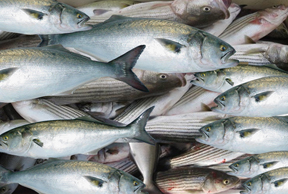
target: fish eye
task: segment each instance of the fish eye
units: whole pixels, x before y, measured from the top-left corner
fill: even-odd
[[[200,75],[201,77],[205,77],[207,75],[205,73],[201,73]]]
[[[10,138],[8,136],[4,136],[1,138],[5,141],[6,141]]]
[[[206,6],[201,9],[205,12],[210,12],[211,10],[211,8],[207,6]]]
[[[250,182],[248,182],[247,185],[250,186],[253,184]]]
[[[238,167],[239,167],[239,164],[237,163],[233,166]]]
[[[208,132],[212,131],[211,130],[211,127],[207,127],[205,130]]]
[[[160,77],[159,75],[160,79],[164,79],[162,80],[167,79],[168,76],[166,74],[161,74]]]
[[[225,101],[226,99],[225,95],[224,97],[223,95],[220,99],[221,101]]]
[[[3,192],[7,191],[6,190],[6,187],[2,187],[1,190]]]
[[[224,185],[226,185],[230,183],[231,182],[227,179],[224,179],[223,182]]]
[[[220,48],[221,51],[226,51],[227,49],[227,47],[223,45],[221,45]]]
[[[78,14],[75,16],[79,19],[83,17],[83,15],[78,13]]]
[[[134,181],[133,184],[133,186],[138,186],[140,184],[136,181]]]

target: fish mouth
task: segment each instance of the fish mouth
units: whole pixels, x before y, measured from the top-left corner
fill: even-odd
[[[228,63],[227,62],[227,61],[231,55],[232,56],[235,52],[235,50],[230,50],[232,51],[226,52],[223,56],[222,55],[220,59],[222,64]]]
[[[208,134],[206,132],[205,134],[205,130],[204,132],[201,128],[199,131],[203,136],[201,137],[205,136],[204,137],[206,141],[210,138]]]
[[[91,18],[88,16],[84,17],[83,19],[78,22],[77,23],[78,27],[80,28],[87,27],[91,27],[92,29],[92,26],[87,24],[84,24]]]
[[[225,19],[228,19],[230,16],[230,11],[229,13],[228,9],[232,2],[232,0],[220,0],[219,3],[221,4],[220,7],[223,12],[225,16]]]
[[[234,165],[230,165],[229,168],[233,170],[235,174],[236,173],[238,172],[238,170]]]
[[[186,78],[185,80],[185,75],[187,74],[183,73],[180,73],[178,74],[177,75],[178,79],[179,78],[181,85],[181,87],[184,87],[187,83]]]
[[[243,186],[244,187],[246,191],[251,192],[251,188],[249,188],[249,185],[248,187],[245,183]]]
[[[133,191],[135,193],[142,193],[142,189],[145,187],[145,184],[144,184],[140,186]]]
[[[218,108],[220,104],[220,108],[223,109],[225,108],[225,104],[220,101],[221,100],[215,99],[214,101],[217,105]]]

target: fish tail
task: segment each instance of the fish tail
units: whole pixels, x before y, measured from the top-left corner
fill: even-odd
[[[116,67],[116,75],[115,79],[122,81],[126,83],[134,88],[144,92],[148,92],[148,90],[146,87],[133,72],[132,69],[135,66],[136,62],[143,51],[145,47],[145,45],[141,45],[131,50],[117,58],[108,63]]]
[[[0,167],[0,183],[8,183],[8,180],[7,175],[12,171],[10,171],[6,169],[1,166]]]
[[[150,114],[154,108],[155,107],[152,107],[148,109],[143,113],[140,116],[127,126],[128,127],[132,130],[133,135],[132,136],[133,138],[144,142],[153,145],[155,145],[155,140],[149,135],[145,129],[146,124]]]
[[[41,40],[40,45],[39,43],[38,47],[42,47],[46,46],[51,45],[59,44],[58,40],[58,36],[60,35],[39,35],[39,36]]]

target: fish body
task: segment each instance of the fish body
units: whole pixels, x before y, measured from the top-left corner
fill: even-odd
[[[233,170],[233,174],[238,176],[247,177],[251,178],[255,176],[266,172],[272,170],[279,168],[286,167],[288,164],[288,152],[286,151],[277,151],[273,152],[269,152],[256,155],[245,158],[236,162],[235,162],[228,167]]]
[[[252,41],[256,42],[257,41],[268,34],[277,27],[287,18],[288,14],[288,7],[282,5],[277,6],[256,12],[240,18],[233,22],[219,37],[220,38],[232,45],[236,45],[248,43]]]
[[[52,160],[23,171],[13,172],[6,170],[1,167],[1,182],[12,183],[17,183],[41,193],[57,194],[61,193],[74,194],[84,193],[86,194],[105,193],[110,194],[143,193],[141,191],[144,185],[141,181],[125,172],[116,169],[102,164],[92,162],[76,161]]]
[[[60,3],[55,0],[4,0],[0,2],[0,10],[3,16],[0,21],[0,30],[17,33],[26,34],[54,34],[69,33],[77,31],[87,30],[91,29],[91,26],[85,25],[85,22],[90,19],[86,14],[66,4]]]
[[[235,66],[239,63],[237,60],[232,60],[227,59],[236,52],[231,46],[218,38],[205,32],[187,25],[171,21],[163,20],[139,18],[132,18],[120,16],[113,16],[103,23],[94,26],[91,30],[84,32],[80,32],[63,35],[50,36],[49,44],[61,44],[65,47],[70,47],[93,56],[102,61],[109,61],[122,52],[139,45],[145,44],[146,48],[137,62],[135,68],[163,73],[176,73],[197,72]]]
[[[215,107],[211,107],[213,111],[221,113],[230,114],[236,116],[264,117],[275,116],[284,114],[288,114],[288,90],[287,86],[288,82],[288,77],[265,77],[242,84],[234,87],[221,94],[213,100],[219,106]]]
[[[64,157],[76,154],[87,153],[104,147],[114,142],[119,138],[135,138],[153,144],[154,141],[145,130],[146,122],[152,109],[150,108],[133,122],[129,125],[125,127],[117,127],[85,120],[63,120],[47,121],[30,124],[16,128],[5,133],[0,138],[2,151],[13,155],[24,156],[35,158]]]
[[[237,177],[228,175],[223,172],[206,168],[198,168],[184,167],[182,168],[171,169],[167,171],[158,172],[156,180],[157,185],[161,191],[165,194],[182,194],[191,192],[198,193],[206,194],[211,193],[216,193],[227,190],[234,187],[239,183],[239,179]]]
[[[210,145],[218,148],[232,151],[237,152],[241,152],[251,154],[258,154],[267,152],[278,151],[288,151],[288,146],[287,142],[288,134],[288,123],[287,117],[232,117],[225,119],[219,120],[204,126],[199,130],[202,135],[203,136],[196,139],[198,142]]]
[[[288,72],[285,72],[275,68],[268,66],[260,66],[244,65],[240,64],[235,67],[206,72],[198,73],[193,74],[196,78],[191,82],[195,85],[202,87],[211,91],[222,93],[238,85],[254,80],[265,77],[274,76],[288,76]]]
[[[282,167],[284,168],[280,168],[263,173],[252,178],[244,182],[243,186],[245,189],[245,191],[241,191],[241,193],[250,194],[286,194],[288,191],[288,185],[287,181],[288,175],[288,168],[286,167]]]
[[[0,84],[0,90],[3,94],[0,98],[0,102],[14,102],[24,100],[33,99],[38,97],[58,94],[66,92],[70,90],[69,94],[77,87],[95,79],[108,76],[135,84],[141,87],[146,91],[145,87],[131,70],[137,59],[144,47],[139,47],[113,61],[111,61],[109,65],[91,60],[78,54],[72,53],[57,44],[56,46],[5,50],[1,51],[0,70],[1,79]]]

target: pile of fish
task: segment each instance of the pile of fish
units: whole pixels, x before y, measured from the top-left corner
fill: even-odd
[[[54,0],[2,0],[0,4],[2,15],[0,22],[0,117],[0,194],[18,193],[73,194],[85,193],[126,194],[186,194],[190,193],[253,194],[288,194],[288,188],[288,86],[288,47],[287,43],[288,31],[285,21],[288,15],[288,5],[279,5],[261,10],[245,10],[245,6],[234,3],[229,0],[185,0],[163,1],[101,0],[77,8]]]

